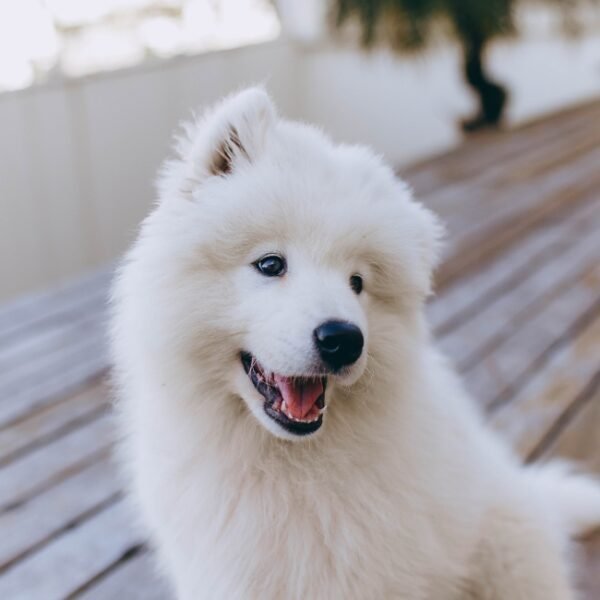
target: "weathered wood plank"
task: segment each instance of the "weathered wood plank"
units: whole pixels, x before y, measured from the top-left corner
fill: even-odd
[[[459,225],[475,229],[488,219],[495,216],[498,210],[523,210],[522,201],[534,202],[536,198],[542,198],[551,192],[558,186],[562,186],[568,181],[574,181],[577,175],[594,174],[594,157],[597,153],[600,135],[588,129],[577,134],[576,145],[583,146],[589,153],[581,153],[572,160],[568,160],[568,154],[573,152],[567,143],[556,146],[555,153],[564,158],[564,162],[557,164],[548,174],[540,173],[528,178],[511,181],[537,158],[538,163],[543,162],[549,155],[546,149],[540,148],[537,157],[529,156],[524,160],[516,154],[510,163],[499,163],[492,168],[484,171],[476,177],[468,179],[462,179],[441,187],[433,193],[422,197],[423,201],[434,210],[446,216],[450,231],[456,234],[462,229]],[[556,155],[552,163],[556,163]]]
[[[87,384],[91,384],[106,372],[107,366],[107,360],[104,347],[92,347],[87,349],[85,355],[81,356],[81,361],[71,365],[65,365],[64,370],[50,373],[42,381],[36,380],[27,387],[0,402],[0,430],[10,427],[31,415],[42,407],[58,402],[66,395],[76,392]]]
[[[490,170],[506,164],[508,166],[515,160],[524,160],[537,150],[544,149],[551,143],[564,144],[574,135],[578,134],[592,122],[600,118],[600,110],[597,100],[584,105],[569,109],[559,115],[546,116],[540,119],[521,126],[516,129],[481,134],[470,138],[468,142],[449,152],[433,157],[404,169],[404,173],[420,193],[425,194],[456,180],[471,180]]]
[[[440,338],[440,345],[460,371],[467,371],[492,354],[495,348],[519,329],[532,315],[541,310],[555,297],[567,290],[582,277],[582,273],[586,273],[597,265],[600,254],[600,239],[594,227],[571,242],[562,253],[532,272],[511,290],[493,299],[480,311],[450,333]]]
[[[2,534],[2,544],[0,544],[0,574],[10,566],[52,540],[52,538],[77,525],[117,500],[120,492],[120,483],[115,474],[114,466],[106,457],[86,468],[13,510],[0,514],[0,530]]]
[[[456,279],[469,273],[481,266],[528,234],[535,228],[541,226],[549,216],[563,214],[572,209],[575,204],[584,202],[595,195],[600,182],[600,175],[590,176],[580,174],[576,179],[563,183],[548,196],[540,200],[537,188],[532,188],[528,196],[518,198],[519,202],[515,201],[515,195],[505,198],[505,207],[499,210],[492,209],[488,219],[472,228],[467,227],[454,237],[454,242],[450,244],[447,257],[436,277],[437,287],[441,289]]]
[[[54,290],[26,296],[0,309],[0,343],[5,343],[9,338],[14,339],[16,335],[20,335],[33,327],[38,327],[56,319],[64,319],[83,303],[88,302],[95,298],[105,298],[114,268],[110,265],[77,280],[66,284]]]
[[[544,207],[572,209],[579,197],[595,191],[597,187],[588,184],[599,179],[596,169],[600,155],[599,140],[593,140],[594,150],[580,158],[577,162],[564,164],[547,175],[537,179],[533,178],[515,185],[506,185],[500,181],[492,188],[476,188],[477,192],[469,194],[468,201],[461,202],[462,212],[458,213],[460,228],[456,228],[455,243],[456,248],[463,246],[465,242],[481,235],[483,231],[488,232],[497,229],[499,225],[505,227],[512,224],[522,215],[533,216]],[[483,193],[486,199],[480,198]]]
[[[78,600],[113,600],[119,598],[130,600],[169,600],[175,597],[168,588],[165,580],[158,575],[151,555],[146,551],[141,553],[120,564],[104,578],[94,584],[88,589],[77,595]]]
[[[582,393],[587,394],[586,389],[600,367],[598,357],[598,349],[600,345],[600,313],[594,321],[551,357],[545,368],[537,372],[509,403],[499,408],[491,419],[492,425],[505,436],[524,459],[535,458],[534,452],[539,446],[562,415]]]
[[[600,136],[597,130],[590,128],[588,123],[582,121],[575,127],[571,127],[563,131],[560,123],[553,132],[545,131],[541,132],[538,140],[534,140],[528,135],[519,143],[514,134],[504,138],[507,142],[502,160],[498,160],[498,146],[495,142],[485,145],[477,151],[476,144],[469,143],[464,147],[472,153],[466,160],[452,164],[452,169],[445,170],[443,178],[438,175],[438,184],[434,189],[424,190],[417,187],[417,193],[436,210],[443,210],[450,205],[461,215],[467,214],[463,208],[475,206],[481,212],[481,205],[476,204],[477,198],[466,197],[464,192],[482,190],[492,192],[500,187],[511,187],[505,185],[514,173],[519,173],[529,165],[537,165],[539,170],[556,163],[557,159],[562,158],[564,163],[575,162],[579,157],[573,155],[572,147],[583,146],[593,149]],[[431,164],[431,171],[440,172],[439,164],[445,157],[441,157]],[[414,182],[410,169],[407,174],[409,182]],[[543,179],[539,172],[530,177],[531,181],[537,177]],[[550,140],[552,149],[549,153],[547,144]],[[494,155],[493,159],[487,160],[486,155]],[[469,173],[468,177],[460,174]],[[526,150],[525,155],[520,149]],[[482,158],[486,164],[482,165]]]
[[[447,287],[431,301],[427,309],[429,321],[438,338],[449,333],[480,311],[486,308],[499,297],[508,293],[539,267],[548,263],[561,253],[567,250],[572,243],[598,226],[600,222],[600,197],[577,208],[564,219],[553,219],[542,227],[479,270]]]
[[[582,595],[580,600],[598,600],[600,597],[600,531],[586,538],[583,542],[583,547],[582,558],[578,570],[579,588]]]
[[[69,366],[74,364],[91,351],[104,354],[106,330],[104,313],[97,310],[85,319],[61,326],[49,332],[48,335],[16,347],[0,356],[0,394],[5,398],[26,389],[37,382],[42,381]]]
[[[521,160],[510,169],[504,169],[504,176],[496,184],[510,185],[533,180],[542,176],[546,176],[555,171],[576,162],[580,157],[585,156],[597,148],[600,135],[596,129],[588,127],[582,127],[574,138],[567,144],[563,140],[557,144],[541,147],[538,156],[528,156],[526,160]]]
[[[559,457],[574,461],[590,472],[600,475],[600,377],[596,377],[594,384],[588,387],[588,393],[578,404],[578,410],[573,412],[565,422],[562,432],[558,435],[544,448],[538,460],[547,460],[554,457]]]
[[[30,600],[53,600],[67,597],[116,563],[133,548],[141,543],[141,539],[132,526],[132,515],[125,501],[117,501],[113,505],[74,528],[65,532],[49,544],[9,568],[0,579],[0,598],[26,598]]]
[[[111,415],[103,415],[83,428],[74,430],[45,446],[41,446],[20,459],[0,468],[0,513],[26,501],[38,493],[53,486],[92,463],[97,461],[108,453],[115,433]]]
[[[600,475],[600,393],[599,378],[596,387],[584,401],[579,403],[579,409],[565,425],[561,435],[556,438],[553,443],[545,449],[541,459],[546,460],[556,457],[564,458],[575,461],[590,472]],[[582,540],[583,544],[577,571],[582,600],[597,600],[600,596],[600,529]]]
[[[0,371],[3,375],[1,382],[16,369],[29,364],[39,357],[45,356],[48,352],[55,353],[60,347],[71,343],[72,339],[78,334],[81,339],[81,329],[86,329],[104,321],[106,302],[104,296],[99,296],[90,302],[78,305],[78,309],[70,312],[62,318],[48,321],[17,336],[13,339],[4,340],[0,348]]]
[[[44,407],[27,418],[16,423],[11,427],[0,430],[0,466],[3,466],[39,446],[64,435],[73,429],[81,426],[96,418],[108,408],[108,391],[104,380],[85,388],[78,393],[62,398],[56,403]]]
[[[598,284],[600,280],[600,263],[596,263],[586,271],[580,279],[554,297],[536,312],[531,315],[511,336],[505,339],[495,348],[494,352],[465,372],[467,387],[476,399],[489,409],[494,409],[514,396],[532,375],[536,371],[543,368],[553,353],[563,346],[597,314],[599,302],[598,293]]]

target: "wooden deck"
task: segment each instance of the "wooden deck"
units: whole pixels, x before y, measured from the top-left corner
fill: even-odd
[[[558,455],[580,460],[600,473],[600,100],[548,118],[514,131],[481,135],[457,150],[404,172],[422,199],[446,219],[451,234],[447,257],[438,277],[438,296],[430,303],[429,314],[441,346],[451,356],[473,394],[495,425],[529,462]],[[168,599],[164,585],[153,575],[149,553],[134,528],[110,459],[112,430],[105,375],[107,370],[104,335],[106,293],[110,269],[53,292],[24,299],[0,310],[0,599],[48,600],[70,597],[93,599]],[[600,537],[588,538],[580,576],[587,600],[600,599]]]

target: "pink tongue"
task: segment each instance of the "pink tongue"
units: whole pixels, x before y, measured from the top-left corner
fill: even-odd
[[[274,378],[282,396],[287,405],[288,411],[295,419],[304,419],[323,392],[323,384],[321,380],[301,380],[275,375]]]

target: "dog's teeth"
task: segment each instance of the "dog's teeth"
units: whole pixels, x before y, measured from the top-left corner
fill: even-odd
[[[287,418],[295,422],[304,423],[312,423],[316,422],[324,411],[324,409],[319,409],[319,412],[314,417],[297,418],[292,415],[285,400],[280,400],[274,404],[274,408],[279,411],[283,413]]]

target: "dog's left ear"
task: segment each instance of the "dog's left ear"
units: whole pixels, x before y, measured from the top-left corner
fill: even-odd
[[[195,132],[191,132],[192,138],[191,156],[185,157],[192,162],[197,180],[212,176],[228,176],[242,163],[251,163],[259,157],[264,148],[268,134],[276,119],[275,108],[268,94],[261,88],[250,88],[228,97],[206,114],[199,124]]]

